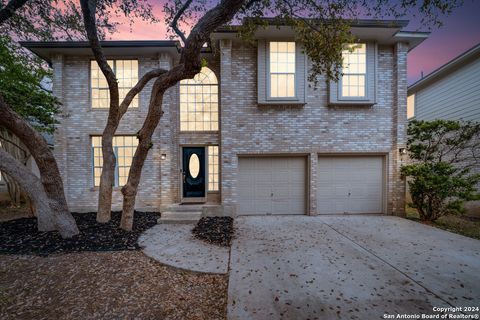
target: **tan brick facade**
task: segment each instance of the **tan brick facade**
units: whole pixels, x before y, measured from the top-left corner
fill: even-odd
[[[401,44],[378,47],[377,104],[371,107],[349,106],[328,106],[328,84],[321,79],[316,90],[310,87],[306,89],[306,104],[302,106],[258,106],[257,101],[257,49],[237,41],[220,40],[220,54],[211,56],[209,66],[216,73],[219,80],[220,110],[220,133],[179,133],[179,93],[178,85],[170,90],[164,100],[164,115],[153,137],[154,145],[149,154],[143,172],[137,202],[137,209],[158,211],[162,206],[180,202],[180,175],[181,145],[220,145],[220,194],[209,194],[210,199],[219,199],[221,203],[234,209],[237,204],[238,156],[249,154],[300,154],[308,158],[308,214],[316,214],[316,175],[318,154],[380,154],[386,156],[386,213],[403,215],[404,182],[399,175],[400,158],[398,149],[405,145],[406,101],[406,65],[407,45]],[[54,92],[63,102],[65,115],[55,136],[55,152],[63,177],[69,204],[73,211],[95,211],[97,203],[97,191],[93,186],[90,135],[101,135],[107,116],[107,110],[91,110],[90,105],[89,58],[84,56],[57,56],[52,59],[54,71]],[[140,128],[146,115],[151,83],[140,93],[139,110],[129,110],[122,120],[117,134],[135,134]],[[138,56],[140,76],[155,67],[171,65],[173,57],[163,54],[157,56]],[[114,192],[114,210],[121,209],[121,192],[118,188]],[[162,154],[166,154],[166,159],[161,159]]]

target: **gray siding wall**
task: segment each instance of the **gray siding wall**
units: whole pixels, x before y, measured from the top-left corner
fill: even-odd
[[[415,93],[415,118],[421,120],[445,119],[456,120],[480,121],[480,58],[453,72],[447,76],[433,83]]]

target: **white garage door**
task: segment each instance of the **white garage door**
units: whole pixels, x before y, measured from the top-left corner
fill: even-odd
[[[305,214],[306,192],[306,159],[302,157],[239,157],[238,188],[238,213],[242,215],[259,214]]]
[[[317,193],[317,209],[319,214],[342,213],[383,213],[383,157],[379,156],[354,156],[346,157],[319,157],[317,174],[318,178]]]

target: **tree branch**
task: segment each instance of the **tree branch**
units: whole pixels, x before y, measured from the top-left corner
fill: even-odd
[[[178,21],[183,14],[190,5],[192,2],[192,0],[187,0],[182,6],[175,16],[174,17],[170,25],[172,28],[182,40],[184,44],[187,40],[187,39],[184,33],[179,29],[178,25]]]
[[[90,45],[96,61],[98,64],[108,83],[110,95],[110,108],[118,108],[119,98],[118,83],[115,74],[109,65],[105,56],[99,40],[95,17],[96,11],[96,0],[81,0],[81,7],[83,15],[85,28]]]
[[[168,71],[164,69],[155,69],[148,72],[142,76],[142,77],[133,88],[131,88],[120,105],[119,107],[120,111],[120,117],[127,111],[128,107],[132,101],[135,96],[140,92],[141,92],[147,83],[154,78],[161,76],[163,74],[167,73]]]
[[[29,155],[29,152],[28,152],[20,146],[14,142],[10,140],[5,138],[5,137],[0,136],[0,140],[1,140],[14,146],[24,153],[25,154],[24,158],[27,159],[28,159]],[[1,146],[0,149],[2,149]]]
[[[187,75],[193,77],[199,70],[199,54],[205,42],[209,40],[211,34],[216,28],[229,22],[247,1],[245,0],[222,0],[217,6],[207,12],[197,23],[190,33],[184,45],[180,60],[180,64],[185,64],[185,70],[194,73]]]
[[[7,5],[1,9],[0,10],[0,25],[10,18],[14,15],[15,11],[22,7],[28,0],[10,0]]]

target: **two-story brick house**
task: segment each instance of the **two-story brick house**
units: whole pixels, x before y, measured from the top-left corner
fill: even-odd
[[[234,28],[221,29],[212,35],[217,51],[203,53],[209,64],[192,80],[185,80],[169,90],[164,100],[164,114],[153,138],[154,144],[145,163],[136,204],[139,210],[156,210],[177,204],[200,203],[211,205],[215,213],[233,214],[289,214],[380,213],[403,215],[405,184],[399,174],[405,140],[407,109],[407,52],[426,38],[426,33],[402,31],[407,21],[364,21],[355,22],[351,30],[361,41],[352,52],[344,50],[344,66],[339,83],[328,83],[321,75],[316,89],[306,80],[310,62],[294,39],[293,31],[286,26],[261,29],[256,34],[257,46],[241,42]],[[74,211],[92,211],[96,209],[102,160],[100,135],[105,125],[108,105],[107,86],[86,42],[23,42],[24,46],[50,63],[54,71],[53,90],[63,103],[64,116],[55,135],[55,152],[65,184],[69,205]],[[145,73],[158,66],[170,68],[179,58],[180,43],[173,41],[107,41],[103,46],[117,77],[123,94]],[[122,120],[114,142],[117,164],[113,205],[115,209],[121,208],[121,186],[125,183],[136,142],[135,134],[140,128],[146,114],[151,86],[151,82],[138,96]]]

